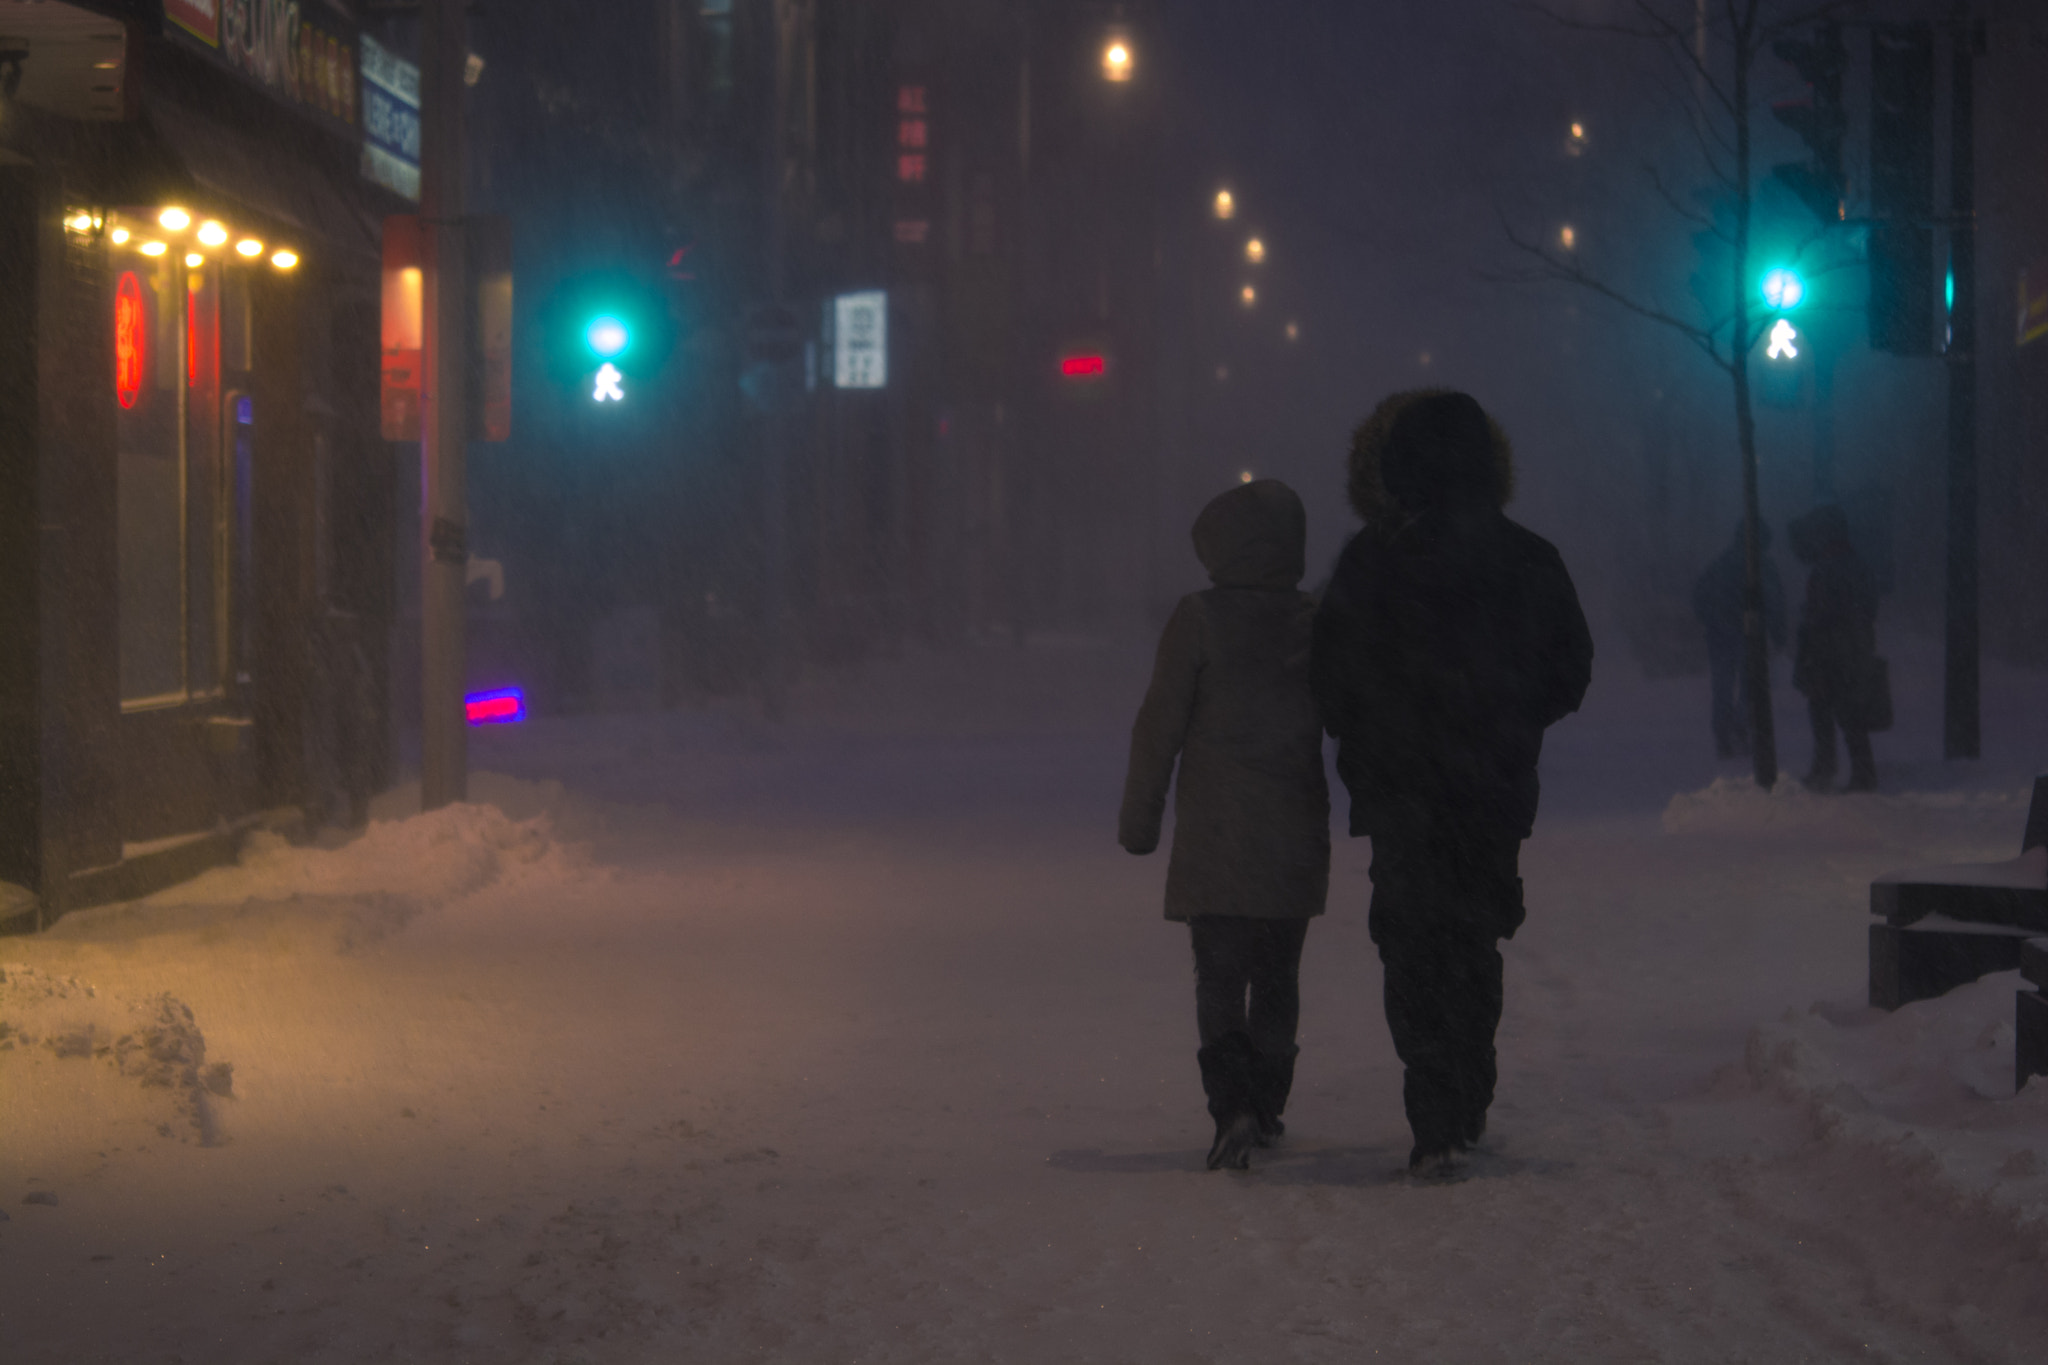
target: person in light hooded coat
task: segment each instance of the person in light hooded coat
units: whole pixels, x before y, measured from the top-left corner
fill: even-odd
[[[1215,586],[1182,598],[1163,632],[1150,685],[1134,725],[1119,830],[1120,845],[1134,854],[1150,853],[1159,842],[1166,795],[1178,761],[1174,836],[1166,882],[1165,915],[1189,924],[1195,959],[1199,1065],[1217,1136],[1209,1156],[1210,1168],[1248,1166],[1249,1149],[1279,1137],[1297,1055],[1298,967],[1309,919],[1323,912],[1328,887],[1329,803],[1322,754],[1322,723],[1310,688],[1309,667],[1315,600],[1297,588],[1305,569],[1306,510],[1293,490],[1277,480],[1257,480],[1219,495],[1203,510],[1192,529],[1195,551]]]

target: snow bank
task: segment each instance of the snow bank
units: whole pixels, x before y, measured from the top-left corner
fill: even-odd
[[[1933,828],[2010,829],[2010,841],[2001,854],[2010,858],[2020,842],[2031,792],[2028,788],[1988,791],[1948,790],[1834,794],[1815,793],[1788,776],[1766,791],[1748,777],[1723,776],[1701,790],[1673,795],[1662,814],[1662,826],[1667,834],[1752,834],[1783,833],[1920,843]]]
[[[1752,1030],[1746,1046],[1745,1067],[1752,1083],[1806,1108],[1823,1140],[1873,1153],[1898,1176],[1930,1183],[1963,1200],[1994,1208],[2036,1236],[2048,1236],[2048,1079],[2037,1077],[2015,1095],[2013,1083],[2013,1005],[2015,991],[2023,985],[2017,972],[1997,973],[1938,997],[1887,1013],[1873,1009],[1847,1010],[1821,1003]]]
[[[577,874],[589,865],[587,846],[557,832],[560,785],[480,776],[472,788],[494,800],[456,804],[428,813],[373,820],[359,835],[331,847],[294,845],[276,833],[260,831],[248,837],[237,865],[219,868],[135,902],[72,913],[48,931],[51,938],[116,938],[204,926],[240,912],[290,903],[310,904],[353,920],[359,936],[378,937],[394,931],[420,912],[460,900],[496,885]],[[387,804],[403,809],[407,789],[400,789]],[[414,812],[418,802],[416,783],[409,791]]]
[[[232,1063],[207,1064],[205,1039],[189,1006],[166,992],[128,1001],[77,979],[16,963],[0,965],[0,1055],[0,1077],[7,1078],[10,1103],[47,1114],[55,1101],[73,1101],[79,1092],[114,1091],[114,1108],[154,1126],[162,1138],[186,1128],[205,1146],[219,1145],[224,1139],[216,1099],[232,1097]],[[129,1085],[108,1085],[109,1077],[123,1078]],[[78,1077],[81,1070],[100,1074]]]

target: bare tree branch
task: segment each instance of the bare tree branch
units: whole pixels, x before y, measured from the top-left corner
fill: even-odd
[[[1502,213],[1502,227],[1510,243],[1539,263],[1537,269],[1521,273],[1480,273],[1489,282],[1505,284],[1565,283],[1589,290],[1632,313],[1676,331],[1724,370],[1732,370],[1732,361],[1721,354],[1716,338],[1719,328],[1707,329],[1629,295],[1589,272],[1575,261],[1562,259],[1518,234]]]

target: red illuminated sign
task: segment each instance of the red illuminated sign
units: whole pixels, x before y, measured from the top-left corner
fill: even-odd
[[[516,723],[525,719],[526,711],[522,691],[516,687],[501,690],[470,694],[465,697],[466,718],[470,724]]]
[[[1102,377],[1106,371],[1106,358],[1098,354],[1064,356],[1060,363],[1062,376],[1073,378]]]
[[[122,409],[132,409],[138,400],[144,381],[147,331],[145,302],[138,277],[132,272],[124,272],[119,279],[116,295],[114,325],[115,377],[117,398]]]

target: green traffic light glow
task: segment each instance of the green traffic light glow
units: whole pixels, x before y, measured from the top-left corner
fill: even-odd
[[[1803,301],[1805,290],[1803,280],[1795,271],[1781,267],[1769,270],[1762,278],[1761,287],[1763,296],[1768,306],[1774,310],[1783,311],[1795,308]]]
[[[586,332],[586,340],[591,350],[601,357],[610,358],[620,355],[628,346],[629,332],[625,324],[615,317],[607,315],[596,318],[590,324]]]

